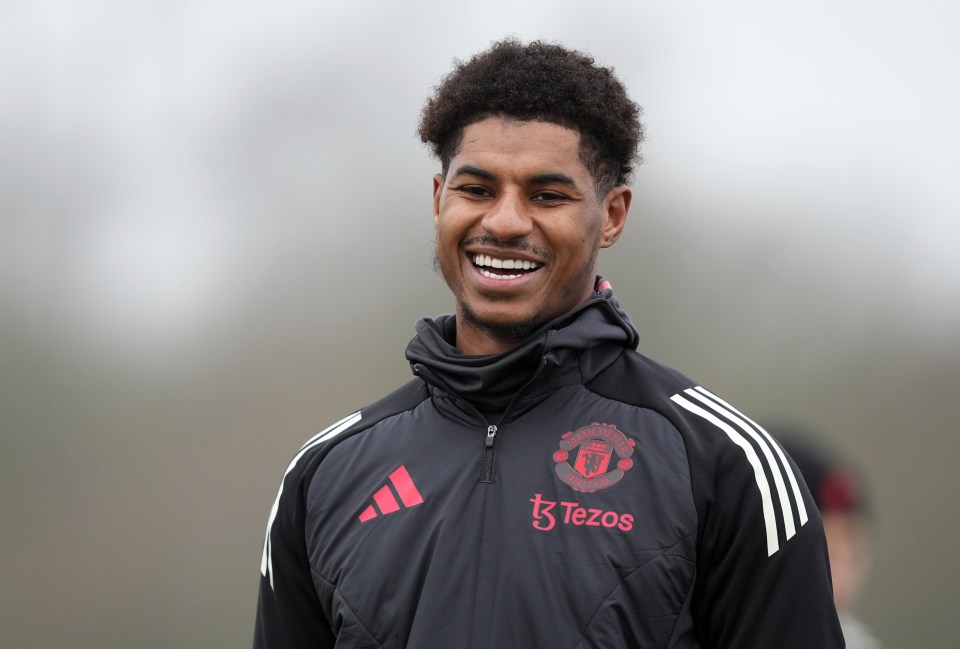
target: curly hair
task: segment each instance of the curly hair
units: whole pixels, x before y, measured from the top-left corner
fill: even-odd
[[[591,56],[557,45],[538,41],[525,45],[514,39],[504,39],[465,63],[458,61],[453,71],[442,80],[423,108],[418,133],[422,141],[431,145],[433,152],[441,161],[443,176],[447,174],[450,162],[459,149],[464,129],[471,124],[491,116],[502,116],[527,121],[537,120],[553,123],[573,129],[580,134],[580,157],[594,178],[598,195],[604,195],[613,187],[629,183],[634,165],[640,162],[639,147],[645,133],[639,119],[641,108],[629,98],[623,85],[614,75],[612,68],[598,67]]]

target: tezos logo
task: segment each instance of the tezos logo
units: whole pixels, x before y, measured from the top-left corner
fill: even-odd
[[[565,433],[559,443],[559,450],[554,452],[553,458],[556,463],[556,475],[574,490],[587,493],[610,487],[620,481],[634,463],[630,458],[634,451],[635,441],[617,429],[616,425],[604,424],[594,422],[575,431]],[[573,450],[579,447],[573,466],[567,461]],[[614,469],[608,471],[614,452],[619,458]]]
[[[531,500],[533,504],[532,525],[535,529],[542,531],[552,530],[558,522],[565,525],[595,527],[616,528],[626,532],[633,528],[634,518],[633,514],[622,514],[612,511],[605,511],[600,509],[582,507],[576,502],[556,502],[543,499],[541,494],[537,493]],[[561,509],[555,510],[559,503]]]

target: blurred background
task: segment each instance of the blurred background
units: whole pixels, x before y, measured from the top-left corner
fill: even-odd
[[[432,270],[431,176],[439,167],[414,135],[421,104],[451,65],[506,35],[561,41],[613,66],[643,110],[648,134],[627,233],[600,263],[641,330],[641,351],[696,378],[759,420],[795,421],[811,427],[856,461],[869,487],[876,516],[873,575],[857,611],[889,647],[955,648],[960,589],[958,478],[960,373],[960,203],[957,196],[960,96],[959,5],[944,1],[654,2],[443,3],[434,1],[332,3],[153,0],[7,0],[0,5],[0,636],[8,647],[236,647],[250,644],[264,525],[286,462],[309,436],[410,378],[402,352],[417,318],[451,310],[447,289]]]

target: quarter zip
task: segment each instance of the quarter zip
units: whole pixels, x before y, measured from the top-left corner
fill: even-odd
[[[488,423],[484,449],[481,476],[481,483],[495,483],[495,465],[498,435],[500,429],[509,418],[518,399],[539,378],[547,364],[546,359],[546,354],[543,355],[535,372],[527,382],[513,397],[496,425]]]
[[[486,427],[486,434],[483,451],[480,480],[481,483],[495,483],[496,453],[497,449],[498,433],[504,424],[509,421],[509,416],[521,395],[538,379],[546,367],[548,351],[541,358],[536,370],[523,387],[514,394],[500,418],[497,424],[491,424],[486,418],[469,400],[465,399],[452,390],[441,380],[423,365],[418,363],[413,366],[414,373],[422,378],[440,386],[461,404],[472,412]],[[553,331],[547,333],[547,338],[544,349],[549,350]]]

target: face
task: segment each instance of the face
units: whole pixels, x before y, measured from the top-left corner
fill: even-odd
[[[592,295],[598,249],[612,245],[621,233],[631,198],[627,187],[615,187],[603,197],[597,197],[594,179],[579,157],[579,133],[566,127],[539,121],[519,121],[492,117],[465,127],[458,152],[451,161],[446,176],[434,177],[434,212],[439,270],[456,298],[458,349],[467,354],[496,354],[515,345],[537,327],[572,308]]]

